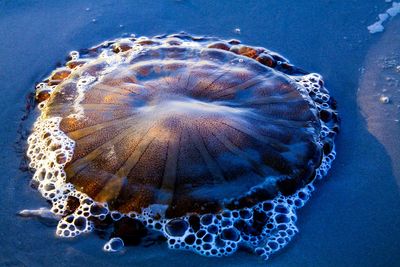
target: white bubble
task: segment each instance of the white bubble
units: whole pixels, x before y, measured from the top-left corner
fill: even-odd
[[[103,250],[107,252],[118,252],[124,249],[124,243],[122,239],[117,237],[114,238],[112,238],[103,246]]]

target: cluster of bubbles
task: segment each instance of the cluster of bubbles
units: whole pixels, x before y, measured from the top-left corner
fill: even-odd
[[[115,221],[125,218],[129,218],[139,221],[146,227],[160,233],[166,237],[170,249],[190,250],[205,256],[224,256],[232,254],[240,247],[249,248],[257,254],[266,259],[272,254],[285,246],[298,231],[296,224],[296,210],[302,207],[309,198],[314,188],[312,182],[291,196],[278,195],[275,199],[261,202],[252,207],[235,210],[224,210],[216,214],[189,214],[182,217],[171,219],[166,219],[161,212],[150,208],[144,209],[141,213],[131,212],[127,214],[123,214],[116,211],[110,211],[106,203],[98,203],[66,181],[65,165],[72,159],[74,148],[74,142],[59,129],[61,118],[57,117],[46,118],[42,115],[35,123],[33,132],[27,141],[29,145],[27,154],[30,159],[30,168],[35,170],[32,182],[37,186],[41,194],[52,203],[51,211],[61,217],[57,227],[57,235],[64,237],[72,237],[91,231],[96,227],[94,222],[110,218]],[[320,135],[316,141],[324,150],[321,166],[316,171],[314,180],[322,178],[327,173],[335,156],[333,138],[338,131],[338,121],[335,103],[330,97],[324,86],[322,79],[318,74],[292,75],[291,77],[298,85],[298,90],[304,93],[319,114],[321,125]],[[122,239],[115,237],[104,246],[104,250],[111,252],[120,250],[124,243]],[[41,92],[51,93],[55,86],[48,83],[42,83],[37,86],[37,95]],[[102,44],[101,47],[106,47],[118,52],[124,51],[125,47],[123,39],[118,45]],[[70,62],[80,62],[79,52],[72,52],[70,56]],[[107,51],[101,53],[102,57],[107,58],[111,61],[119,60]],[[84,77],[78,83],[83,88],[93,80]],[[46,109],[46,99],[38,105],[41,110]],[[74,65],[72,72],[85,63]],[[277,66],[288,63],[278,61]]]
[[[319,169],[322,175],[316,177],[321,178],[326,175],[331,166],[332,163],[336,156],[336,153],[334,147],[333,139],[339,131],[339,120],[336,108],[336,102],[329,95],[329,93],[325,87],[321,75],[314,73],[313,73],[299,77],[293,77],[297,82],[301,86],[299,90],[305,90],[312,100],[317,109],[318,115],[321,126],[320,135],[317,141],[323,148],[324,156]]]
[[[164,225],[157,225],[158,222],[149,224],[151,228],[161,228],[168,240],[169,247],[175,249],[180,249],[191,250],[206,256],[226,256],[232,254],[241,246],[248,247],[266,259],[273,253],[284,247],[292,238],[298,230],[295,225],[297,218],[295,213],[295,209],[304,205],[309,196],[311,191],[311,187],[306,187],[297,193],[296,196],[286,197],[281,195],[273,200],[260,203],[251,208],[246,208],[238,210],[225,210],[218,214],[192,215],[167,221]]]

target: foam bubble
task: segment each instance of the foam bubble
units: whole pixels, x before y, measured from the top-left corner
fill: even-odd
[[[400,13],[400,2],[393,2],[391,7],[386,10],[385,12],[378,15],[378,21],[372,24],[367,27],[368,31],[373,34],[374,33],[380,32],[384,31],[384,28],[383,23],[389,19],[391,17],[393,17]]]
[[[103,250],[107,252],[118,252],[124,249],[124,243],[122,239],[120,238],[112,238],[103,246]]]

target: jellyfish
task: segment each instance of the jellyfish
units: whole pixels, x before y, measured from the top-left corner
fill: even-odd
[[[72,237],[94,230],[101,222],[110,221],[114,228],[113,239],[118,241],[118,247],[125,243],[124,237],[138,234],[133,229],[160,233],[172,249],[190,250],[205,256],[228,256],[241,247],[247,247],[265,259],[285,246],[298,231],[296,210],[304,205],[314,188],[314,181],[326,175],[335,156],[334,139],[340,127],[335,101],[329,94],[320,75],[307,72],[290,64],[283,56],[264,48],[244,45],[238,40],[223,40],[212,37],[201,37],[179,33],[149,37],[132,37],[107,41],[89,49],[71,52],[68,61],[37,86],[36,93],[40,114],[28,139],[30,167],[34,172],[32,180],[42,195],[52,203],[51,212],[60,218],[56,232],[61,237]]]

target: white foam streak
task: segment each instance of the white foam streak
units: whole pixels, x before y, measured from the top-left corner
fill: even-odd
[[[367,28],[370,33],[376,33],[384,31],[384,28],[383,23],[389,19],[391,17],[393,17],[400,13],[400,2],[393,2],[391,7],[385,11],[385,12],[378,15],[378,21],[368,26]]]

